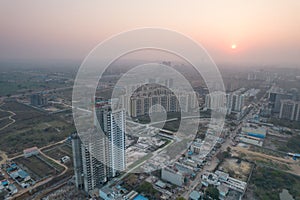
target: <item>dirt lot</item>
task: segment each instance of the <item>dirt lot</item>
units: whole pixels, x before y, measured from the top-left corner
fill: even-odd
[[[60,144],[48,149],[43,150],[44,153],[52,158],[56,159],[54,160],[59,160],[64,156],[69,156],[71,159],[69,163],[65,163],[69,166],[72,165],[72,156],[73,158],[72,152],[72,148],[66,144]]]
[[[225,172],[230,174],[231,177],[241,180],[246,182],[250,174],[252,166],[254,166],[250,163],[245,161],[240,161],[239,163],[239,160],[235,158],[228,158],[230,159],[225,159],[218,169]]]
[[[294,161],[292,158],[285,156],[287,157],[281,157],[270,155],[265,154],[260,152],[255,152],[250,150],[246,148],[239,147],[235,147],[234,149],[233,147],[233,151],[240,156],[248,160],[254,161],[257,165],[261,166],[265,166],[271,168],[277,169],[291,173],[297,175],[299,175],[300,169],[300,161],[298,160]]]
[[[21,157],[14,160],[17,164],[30,174],[31,177],[36,181],[44,178],[48,176],[56,174],[55,173],[55,168],[43,161],[40,157],[41,156],[33,156],[29,158],[27,158]]]

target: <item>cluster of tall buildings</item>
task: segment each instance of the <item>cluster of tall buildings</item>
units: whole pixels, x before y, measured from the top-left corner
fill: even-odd
[[[269,92],[269,106],[270,112],[273,116],[277,116],[281,119],[284,119],[294,121],[300,121],[300,101],[299,94],[297,89],[291,89],[290,91],[286,91],[280,88],[276,87],[272,87]]]
[[[155,84],[147,84],[138,88],[133,94],[130,98],[129,102],[129,106],[128,112],[131,117],[136,117],[146,115],[148,115],[151,108],[153,112],[161,112],[163,108],[167,112],[192,112],[197,106],[197,98],[195,94],[191,92],[180,91],[176,94],[168,88],[164,86]],[[155,105],[161,105],[159,106],[153,106]]]
[[[237,112],[241,112],[243,108],[245,105],[245,95],[240,93],[241,92],[235,92],[227,94],[227,106],[228,112],[226,113]]]
[[[206,95],[205,100],[205,107],[212,110],[223,109],[225,108],[226,104],[226,94],[224,92],[220,92],[216,91],[217,92],[213,92]]]
[[[101,185],[119,174],[119,172],[124,171],[126,167],[125,146],[125,110],[121,109],[113,110],[111,107],[111,102],[96,98],[95,103],[94,117],[95,125],[94,129],[88,130],[87,133],[92,140],[83,142],[77,133],[72,134],[72,142],[74,162],[75,180],[77,187],[82,189],[89,193],[95,189],[99,189]],[[99,134],[99,128],[102,128],[103,134]]]
[[[223,109],[227,109],[225,113],[229,114],[233,112],[241,112],[243,108],[245,105],[245,96],[242,92],[244,91],[240,90],[237,90],[237,91],[230,93],[225,94],[224,92],[213,92],[209,94],[206,95],[205,102],[205,107],[212,110]]]
[[[288,100],[281,100],[281,104],[279,116],[280,119],[284,119],[294,121],[300,121],[300,101],[296,101],[287,99]]]
[[[277,76],[277,74],[262,70],[255,70],[253,71],[248,73],[248,75],[247,79],[250,80],[254,80],[269,81],[269,82],[276,78]]]
[[[36,94],[32,94],[30,97],[30,104],[33,106],[43,106],[48,104],[48,101],[46,96],[45,96],[41,93],[34,93]]]

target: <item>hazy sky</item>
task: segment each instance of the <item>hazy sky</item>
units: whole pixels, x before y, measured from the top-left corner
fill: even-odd
[[[208,51],[214,60],[218,62],[267,64],[293,64],[300,65],[300,0],[254,0],[250,1],[244,0],[182,0],[178,1],[174,0],[126,0],[122,1],[110,0],[103,1],[98,0],[0,0],[0,60],[27,59],[39,60],[56,59],[83,59],[93,47],[106,38],[119,32],[135,28],[149,26],[161,27],[176,30],[191,37],[203,45]],[[231,49],[231,44],[236,44],[236,50]]]

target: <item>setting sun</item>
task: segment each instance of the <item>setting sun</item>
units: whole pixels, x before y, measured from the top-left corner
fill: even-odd
[[[236,49],[237,45],[236,47],[236,44],[232,44],[231,47],[231,49]]]

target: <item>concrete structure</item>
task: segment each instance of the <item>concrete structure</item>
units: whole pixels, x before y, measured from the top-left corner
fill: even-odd
[[[136,117],[146,115],[148,115],[151,109],[154,112],[161,112],[164,110],[167,112],[188,112],[193,111],[193,109],[197,107],[197,99],[194,93],[180,91],[178,94],[173,93],[169,88],[160,85],[154,84],[146,84],[136,89],[134,94],[130,97],[129,102],[129,109],[127,109],[128,114],[132,117]],[[128,100],[123,100],[124,103]],[[153,106],[155,105],[161,105],[159,106]],[[123,103],[125,105],[127,104]]]
[[[170,167],[166,167],[162,169],[161,174],[162,179],[171,183],[178,186],[183,186],[184,182],[184,175],[176,170]]]
[[[284,119],[294,121],[300,121],[300,102],[295,101],[291,100],[281,100],[281,104],[279,117],[280,119]]]
[[[242,131],[241,134],[242,134],[253,137],[260,138],[262,139],[266,137],[267,131],[265,128],[260,127],[256,127],[244,126],[246,127],[242,127]]]
[[[107,200],[123,200],[123,199],[122,195],[117,192],[119,191],[116,191],[113,189],[109,187],[102,187],[99,191],[99,195],[102,199]]]
[[[193,153],[195,153],[199,154],[201,149],[202,144],[203,146],[203,141],[200,139],[195,139],[197,140],[193,141],[190,147],[190,148]]]
[[[284,100],[290,100],[294,97],[292,96],[294,95],[286,93],[282,88],[274,87],[272,87],[269,92],[269,107],[270,107],[273,114],[275,113],[279,113],[281,108],[281,101]]]
[[[226,94],[223,92],[217,91],[206,95],[205,100],[205,107],[212,110],[222,110],[226,108]]]
[[[116,176],[118,172],[124,171],[126,167],[125,152],[125,118],[126,120],[125,114],[125,110],[123,109],[111,110],[111,103],[109,102],[98,101],[95,106],[96,106],[95,110],[98,121],[100,126],[106,137],[106,154],[107,160],[106,158],[107,168],[107,176],[110,178]],[[97,122],[96,126],[99,124]]]
[[[243,109],[245,105],[245,99],[247,95],[242,93],[246,90],[243,88],[240,89],[234,92],[226,94],[226,99],[227,103],[226,104],[227,110],[227,114],[229,114],[233,112],[241,112]]]
[[[75,181],[75,185],[80,189],[82,189],[88,193],[101,186],[101,184],[107,181],[107,172],[104,160],[105,158],[105,151],[104,149],[105,145],[104,141],[99,139],[94,141],[87,144],[83,144],[77,133],[73,133],[72,136],[73,161],[74,165]]]
[[[137,195],[138,197],[138,193],[135,191],[133,190],[131,191],[123,197],[125,200],[133,200]]]
[[[66,163],[70,161],[70,157],[69,156],[65,156],[61,158],[61,162],[64,163]]]
[[[249,124],[246,126],[242,127],[242,130],[240,136],[239,135],[240,142],[246,143],[258,146],[262,146],[267,133],[267,129],[262,127],[258,127],[258,126],[253,124]]]
[[[159,180],[154,184],[157,186],[161,188],[166,188],[166,183],[165,183],[160,180]]]
[[[17,193],[18,191],[17,187],[13,184],[9,184],[7,187],[7,188],[9,191],[9,195],[12,195]]]
[[[242,136],[239,138],[240,142],[241,142],[254,145],[262,147],[263,145],[263,141],[264,143],[263,139],[255,138],[257,137],[246,136]]]
[[[77,133],[72,134],[72,141],[74,165],[75,177],[75,183],[77,187],[83,189],[89,193],[94,190],[101,187],[103,183],[118,175],[118,173],[126,169],[125,151],[125,112],[123,109],[111,110],[112,105],[111,101],[104,101],[100,98],[95,99],[94,121],[95,127],[82,134],[88,136],[84,143],[82,142]],[[103,134],[99,134],[99,129],[102,129]]]
[[[218,175],[217,175],[213,173],[205,172],[202,176],[201,182],[202,184],[203,185],[207,187],[207,186],[212,185],[216,186],[220,185],[219,179]]]
[[[248,183],[229,177],[229,174],[217,170],[215,173],[205,172],[202,176],[202,184],[206,186],[211,185],[217,186],[221,190],[223,194],[221,195],[226,195],[226,194],[228,191],[225,187],[239,192],[243,194],[244,194],[245,191]]]
[[[34,106],[43,106],[48,104],[48,102],[47,97],[46,97],[41,93],[35,93],[37,94],[32,94],[30,97],[30,104]]]
[[[82,152],[82,143],[78,134],[77,133],[73,133],[71,137],[72,137],[72,145],[73,161],[75,177],[75,183],[76,187],[80,189],[84,189],[84,181],[83,166],[82,161],[83,157]]]
[[[222,199],[226,199],[225,198],[228,193],[229,189],[225,184],[221,183],[218,187],[217,185],[217,189],[219,190],[219,199],[224,200]]]
[[[25,158],[26,158],[30,157],[34,155],[38,155],[39,153],[39,149],[36,147],[31,147],[33,148],[24,149],[23,152]]]
[[[202,197],[201,196],[200,192],[194,190],[194,191],[191,192],[189,196],[189,199],[192,200],[198,200]]]
[[[246,190],[247,184],[247,183],[230,177],[225,181],[223,182],[224,184],[225,185],[231,189],[242,193],[243,195]]]

